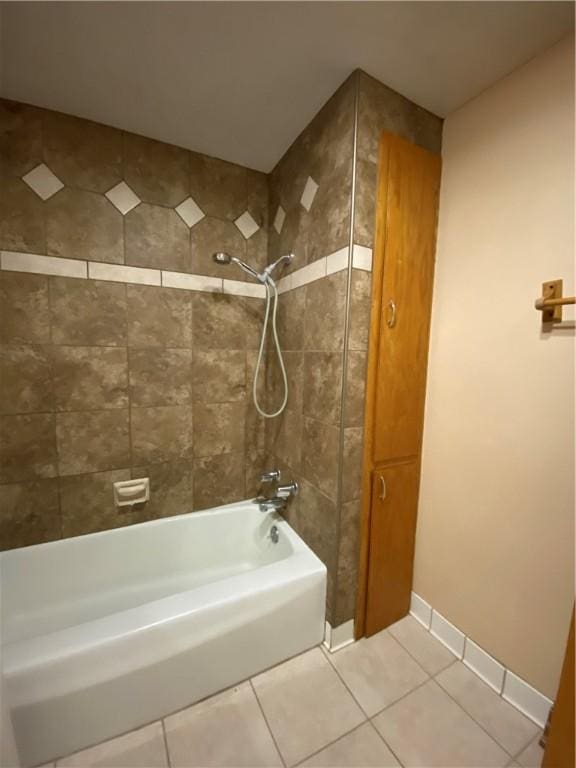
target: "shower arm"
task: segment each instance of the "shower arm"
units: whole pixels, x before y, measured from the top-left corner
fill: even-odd
[[[263,273],[263,275],[267,277],[271,275],[271,274],[275,268],[285,261],[290,264],[294,258],[294,253],[289,253],[281,256],[274,262],[266,267]]]

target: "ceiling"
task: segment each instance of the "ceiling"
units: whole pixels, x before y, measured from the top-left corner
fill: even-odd
[[[74,114],[269,172],[317,110],[355,68],[361,68],[420,105],[444,117],[497,80],[564,36],[573,28],[574,5],[567,2],[14,2],[2,3],[0,19],[1,48],[0,93],[6,97]]]

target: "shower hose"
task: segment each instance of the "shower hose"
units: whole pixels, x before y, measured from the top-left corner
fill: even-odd
[[[288,388],[287,375],[278,337],[277,328],[277,321],[278,291],[274,282],[268,274],[264,283],[266,290],[266,307],[261,339],[253,381],[253,398],[254,404],[259,414],[265,418],[274,418],[282,413],[287,403],[288,395]],[[257,392],[258,382],[268,330],[268,324],[270,313],[270,308],[273,301],[272,318],[272,327],[274,343],[283,379],[284,394],[282,403],[278,409],[271,413],[265,412],[259,405]]]

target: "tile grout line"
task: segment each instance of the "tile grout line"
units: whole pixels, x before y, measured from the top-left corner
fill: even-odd
[[[130,346],[126,346],[126,377],[127,393],[128,427],[128,437],[130,460],[130,478],[133,478],[132,470],[134,466],[133,432],[132,427],[132,371],[131,369],[133,362],[131,361]],[[128,301],[127,288],[125,288],[125,296],[126,306],[128,306]],[[130,506],[130,511],[132,511],[134,507]]]
[[[454,661],[433,675],[429,675],[429,681],[433,680],[460,709],[484,731],[488,737],[508,754],[510,754],[486,729],[474,716],[465,709],[463,705],[459,702],[438,682],[437,677],[455,664],[459,663],[463,663],[463,657],[459,658],[455,655]],[[409,650],[398,638],[397,641],[401,646],[417,664],[417,660]],[[496,693],[490,686],[486,686],[495,693]],[[480,681],[485,685],[487,685],[484,681]]]
[[[457,661],[459,661],[458,657],[455,656],[453,661],[447,664],[443,669],[438,672],[434,674],[427,671],[413,654],[404,644],[401,640],[395,637],[387,628],[386,630],[391,638],[405,651],[418,666],[428,677],[430,679],[434,679],[437,674],[439,674],[450,666]]]
[[[52,416],[53,426],[53,432],[55,455],[55,479],[58,503],[58,513],[59,531],[61,539],[64,538],[64,524],[62,510],[62,502],[61,481],[59,451],[57,431],[57,422],[55,409],[56,405],[56,392],[54,382],[54,367],[53,352],[54,344],[53,339],[52,306],[52,297],[51,280],[46,276],[46,283],[48,310],[48,326],[49,344],[47,350],[47,355],[49,363],[49,367],[52,410],[46,413]]]
[[[386,711],[394,706],[433,680],[433,678],[429,676],[426,680],[416,686],[412,689],[393,701],[388,704],[373,715],[369,718],[371,721],[378,717]]]
[[[370,725],[377,735],[382,741],[392,754],[402,768],[404,768],[404,764],[400,759],[398,755],[394,750],[390,744],[385,740],[383,736],[375,725],[371,719],[369,721]]]
[[[385,710],[429,681],[430,677],[421,684],[407,693],[399,699],[391,703],[371,717],[366,712],[360,703],[356,698],[332,662],[329,656],[329,651],[322,646],[320,646],[321,651],[332,668],[346,689],[365,717],[364,721],[347,731],[306,757],[293,767],[296,768],[304,762],[324,750],[333,745],[351,733],[352,733],[368,723],[370,724],[384,744],[394,756],[401,767],[403,764],[394,751],[379,732],[372,722],[372,718],[375,717]]]
[[[373,724],[373,719],[429,682],[433,678],[424,670],[427,679],[397,699],[376,712],[371,716],[367,714],[350,689],[329,657],[329,651],[323,649],[324,654],[332,667],[352,697],[366,717],[365,722],[371,723],[378,735],[397,760],[401,766],[403,765],[396,754],[388,743]],[[423,668],[418,664],[421,669]]]
[[[513,755],[491,734],[486,729],[471,713],[467,711],[461,703],[450,694],[436,679],[434,676],[433,680],[438,687],[470,718],[486,735],[512,759],[513,759]],[[461,660],[457,660],[453,663],[462,663]],[[441,675],[441,672],[437,673]]]
[[[348,347],[351,329],[352,285],[353,271],[354,233],[356,226],[356,202],[358,178],[358,165],[357,161],[359,132],[360,73],[358,69],[354,74],[353,126],[351,156],[351,174],[348,244],[348,257],[345,270],[346,274],[343,326],[342,348],[340,355],[342,365],[339,396],[340,410],[338,422],[336,494],[334,554],[336,562],[336,572],[334,576],[334,601],[333,612],[336,616],[339,603],[339,592],[343,510],[345,493],[344,484],[346,471],[345,438],[346,415],[350,405],[348,395],[348,373],[349,352]],[[364,443],[364,433],[362,433],[362,447]]]
[[[423,668],[414,656],[394,637],[388,631],[388,635],[397,643],[401,646],[423,672],[426,676],[426,680],[416,686],[398,698],[391,702],[371,716],[366,715],[370,721],[371,720],[379,715],[423,686],[435,678]],[[346,687],[350,692],[352,696],[354,696],[339,673],[336,667],[332,664],[334,669]],[[358,703],[362,710],[364,711],[359,702]],[[328,654],[329,650],[324,653]],[[328,660],[332,663],[329,657]],[[336,651],[337,654],[340,651]]]
[[[533,742],[539,741],[542,735],[542,729],[540,729],[541,732],[534,737],[522,748],[514,755],[512,757],[512,762],[517,762],[521,765],[524,765],[521,763],[519,763],[518,758]]]
[[[168,768],[172,768],[171,758],[170,757],[170,753],[168,745],[167,736],[164,718],[161,718],[160,721],[163,735],[163,739],[166,757],[167,763]]]
[[[354,732],[365,725],[371,721],[367,719],[352,728],[328,743],[306,756],[301,760],[294,764],[291,768],[297,768],[305,762],[310,759],[316,756],[326,749],[332,746],[342,739]]]
[[[352,697],[361,710],[365,717],[369,720],[377,715],[381,711],[379,711],[372,716],[368,714],[362,705],[358,700],[335,665],[329,657],[329,651],[323,649],[323,652],[328,662],[346,689]],[[348,648],[354,647],[355,644],[346,646]],[[343,647],[342,651],[346,649]],[[339,651],[334,652],[338,653]],[[384,707],[384,709],[388,707]]]
[[[502,699],[541,730],[543,730],[543,725],[537,721],[519,706],[505,697],[504,694],[508,674],[514,674],[511,670],[485,651],[486,655],[498,664],[503,667],[504,671],[501,690],[499,691],[489,685],[478,671],[464,662],[466,648],[468,640],[474,644],[474,640],[457,627],[453,627],[464,636],[464,649],[461,657],[457,656],[452,649],[442,640],[432,632],[432,624],[433,614],[446,618],[430,605],[430,625],[425,624],[410,610],[409,615],[419,622],[430,635],[455,655],[457,660],[461,661],[469,670]],[[528,683],[517,676],[515,676],[532,689],[533,687]],[[541,697],[547,699],[539,690],[533,689]],[[414,593],[415,597],[420,597]]]
[[[254,695],[260,711],[267,727],[273,742],[281,761],[284,768],[288,768],[286,762],[279,747],[263,707],[258,696],[257,692],[253,683],[253,679],[249,678],[249,683],[252,691]]]
[[[499,746],[514,760],[515,755],[509,752],[493,735],[489,733],[483,725],[469,712],[465,708],[436,678],[454,664],[463,663],[461,659],[456,658],[454,662],[447,667],[440,671],[432,678],[436,683],[447,695],[455,703]],[[480,678],[482,685],[486,686],[489,690],[500,698],[498,693]],[[537,737],[531,737],[527,743],[518,751],[518,755]],[[539,726],[517,710],[516,710],[540,730],[543,731]],[[473,670],[469,670],[474,674]]]

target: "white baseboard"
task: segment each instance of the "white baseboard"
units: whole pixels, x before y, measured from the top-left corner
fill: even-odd
[[[330,652],[334,652],[354,642],[354,621],[353,619],[336,627],[332,628],[329,622],[325,622],[325,635],[324,644]]]
[[[430,629],[432,617],[432,607],[414,592],[411,592],[411,598],[410,613],[415,618],[428,630]]]
[[[495,659],[450,622],[417,594],[412,592],[410,613],[416,619],[441,642],[453,652],[469,668],[508,702],[542,728],[545,726],[553,702],[516,675]]]
[[[464,655],[464,649],[466,636],[443,616],[433,609],[430,630],[431,634],[443,643],[458,659],[462,659]]]
[[[465,649],[463,663],[499,694],[503,693],[504,681],[506,671],[505,667],[502,665],[477,645],[470,638],[466,638]]]
[[[506,671],[503,690],[502,694],[503,698],[539,725],[544,727],[546,723],[553,702],[509,670]]]

